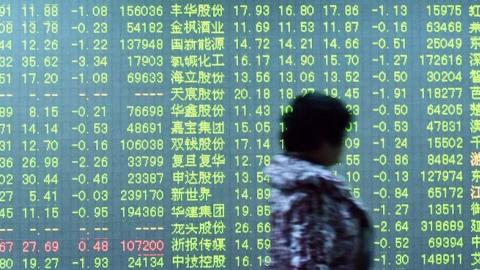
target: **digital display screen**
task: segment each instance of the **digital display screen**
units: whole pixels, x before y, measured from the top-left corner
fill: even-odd
[[[352,186],[352,194],[367,205],[375,228],[374,269],[480,269],[480,4],[476,1],[241,1],[160,1],[4,0],[0,2],[0,269],[262,269],[270,262],[269,179],[262,171],[274,155],[282,152],[280,115],[291,110],[289,104],[296,96],[317,91],[341,98],[355,114],[355,122],[350,126],[341,163],[332,169]]]

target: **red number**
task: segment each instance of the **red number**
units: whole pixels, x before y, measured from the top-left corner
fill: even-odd
[[[94,245],[93,248],[95,251],[100,252],[108,252],[109,248],[109,244],[108,240],[96,240]]]
[[[58,252],[59,248],[59,242],[57,241],[46,241],[44,245],[44,248],[45,252]]]
[[[122,250],[130,252],[134,251],[143,252],[159,252],[164,250],[164,242],[161,240],[122,240],[121,242]]]
[[[23,249],[22,249],[24,253],[32,252],[36,252],[36,248],[37,242],[35,241],[23,241],[22,243]]]
[[[0,253],[7,253],[5,252],[11,253],[13,249],[13,241],[10,241],[0,240]]]
[[[78,250],[81,252],[85,252],[87,249],[87,245],[85,241],[83,240],[81,240],[78,244]]]

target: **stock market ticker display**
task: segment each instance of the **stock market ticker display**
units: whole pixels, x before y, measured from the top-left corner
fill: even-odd
[[[350,127],[342,164],[335,168],[351,186],[353,195],[362,199],[370,209],[375,229],[375,269],[480,269],[480,5],[475,1],[135,1],[120,0],[108,1],[3,0],[0,4],[0,269],[262,269],[269,261],[269,180],[261,170],[281,148],[279,115],[292,109],[288,104],[296,95],[317,91],[342,98],[356,115],[356,120]]]

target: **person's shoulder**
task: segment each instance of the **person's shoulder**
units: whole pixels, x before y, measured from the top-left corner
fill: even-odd
[[[271,177],[272,183],[275,186],[286,188],[297,188],[301,186],[317,187],[321,186],[323,181],[330,181],[334,184],[339,184],[343,181],[337,177],[329,170],[322,166],[299,158],[293,155],[281,154],[273,157],[270,165],[265,168],[264,172]]]

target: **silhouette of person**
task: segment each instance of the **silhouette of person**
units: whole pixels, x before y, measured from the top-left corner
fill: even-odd
[[[283,115],[284,130],[281,135],[285,152],[274,157],[270,165],[265,168],[266,174],[270,176],[272,213],[271,217],[272,233],[271,263],[267,269],[284,270],[340,270],[369,269],[372,257],[372,250],[371,246],[372,230],[366,211],[352,195],[345,181],[335,175],[327,168],[339,162],[347,128],[353,120],[353,115],[340,100],[318,93],[310,93],[296,98],[292,103],[293,110]]]

